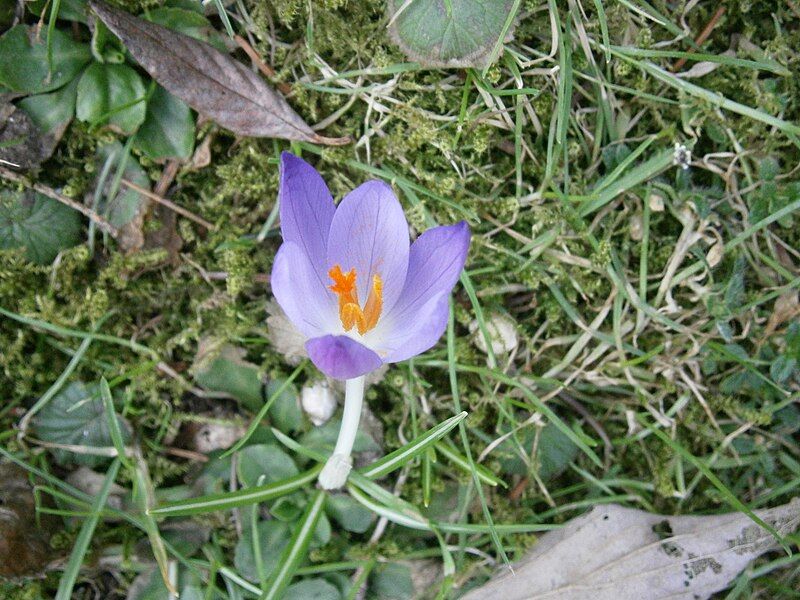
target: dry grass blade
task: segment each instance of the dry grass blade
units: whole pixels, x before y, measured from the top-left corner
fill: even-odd
[[[91,0],[90,6],[102,21],[120,38],[136,60],[162,86],[196,110],[237,134],[254,137],[269,137],[331,145],[341,145],[350,142],[349,138],[329,138],[318,135],[297,115],[284,98],[270,87],[255,73],[242,64],[208,44],[132,15],[97,0]]]

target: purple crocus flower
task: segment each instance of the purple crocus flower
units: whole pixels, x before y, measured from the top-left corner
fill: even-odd
[[[323,179],[315,169],[298,157],[284,151],[282,155],[279,197],[281,230],[284,241],[276,256],[271,277],[272,292],[289,319],[307,339],[305,346],[311,360],[324,374],[336,379],[353,379],[378,368],[383,364],[406,360],[431,348],[443,334],[447,324],[449,295],[464,266],[470,240],[470,232],[466,222],[429,229],[410,244],[407,222],[400,204],[389,185],[377,180],[368,181],[346,195],[337,207]]]
[[[346,195],[337,208],[321,175],[303,160],[289,153],[282,153],[279,197],[281,228],[284,241],[275,258],[271,279],[273,294],[291,322],[307,339],[305,347],[313,363],[327,376],[346,380],[344,413],[336,447],[319,475],[319,484],[326,490],[344,486],[352,466],[351,452],[355,440],[363,401],[365,375],[384,364],[402,361],[422,353],[434,345],[447,327],[449,296],[463,268],[471,238],[466,222],[429,229],[410,244],[408,226],[400,204],[388,184],[370,180]]]

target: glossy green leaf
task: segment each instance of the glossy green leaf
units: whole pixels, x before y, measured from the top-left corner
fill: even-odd
[[[42,441],[65,445],[80,446],[90,450],[94,448],[113,450],[113,442],[99,388],[97,385],[74,382],[62,390],[37,414],[32,423],[36,437]],[[71,462],[82,465],[95,466],[106,460],[104,456],[78,453],[63,449],[54,449],[53,453],[57,461],[62,464]],[[117,416],[121,434],[126,444],[130,436],[130,428],[122,418]]]
[[[186,159],[190,157],[193,151],[195,134],[195,120],[190,108],[183,102],[158,85],[148,101],[145,119],[139,128],[135,142],[136,147],[151,159],[157,160],[173,158]]]
[[[510,30],[518,3],[513,0],[389,0],[390,35],[408,57],[426,66],[437,67],[484,67],[491,61],[496,46],[501,43]]]
[[[81,218],[78,212],[52,199],[31,191],[18,194],[7,190],[0,190],[0,249],[24,247],[29,260],[38,264],[50,264],[59,252],[78,243],[81,237]]]
[[[5,33],[0,40],[0,83],[16,93],[35,94],[56,90],[72,80],[92,57],[87,45],[72,40],[71,36],[57,29],[52,32],[53,62],[52,73],[48,69],[46,36],[42,34],[37,39],[34,28],[18,25]]]
[[[145,95],[146,91],[143,81],[137,72],[126,64],[108,64],[94,63],[88,67],[81,77],[78,85],[76,109],[77,119],[95,125],[107,125],[120,132],[128,134],[135,132],[145,119],[146,111]]]

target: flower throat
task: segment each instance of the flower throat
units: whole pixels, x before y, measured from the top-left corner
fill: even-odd
[[[356,284],[357,274],[354,268],[345,274],[338,263],[329,270],[328,274],[334,283],[328,288],[338,295],[339,303],[339,316],[345,331],[349,331],[355,326],[360,334],[363,335],[375,327],[380,317],[382,309],[382,280],[378,274],[373,274],[372,283],[365,305],[362,309],[359,303]]]

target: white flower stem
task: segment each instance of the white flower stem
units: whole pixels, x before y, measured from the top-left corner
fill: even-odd
[[[365,376],[345,380],[345,401],[342,421],[336,445],[333,453],[326,463],[318,478],[319,483],[322,488],[328,490],[338,489],[344,485],[352,467],[352,461],[351,454],[357,433],[362,410],[365,382]]]

